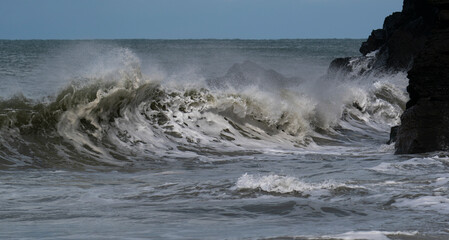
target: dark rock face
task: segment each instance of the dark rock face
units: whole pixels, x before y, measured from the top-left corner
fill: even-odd
[[[367,55],[369,53],[378,49],[383,46],[386,42],[386,31],[383,29],[376,29],[378,30],[373,30],[367,41],[362,43],[362,45],[360,49],[360,51],[363,55]]]
[[[440,150],[449,150],[449,0],[404,0],[403,11],[394,13],[386,18],[382,29],[374,30],[368,40],[361,45],[360,52],[365,55],[373,51],[378,50],[375,66],[382,69],[408,71],[409,84],[407,88],[410,98],[405,111],[401,117],[402,125],[398,128],[392,128],[390,142],[395,141],[396,153],[419,153]]]
[[[416,57],[412,68],[408,73],[409,83],[407,90],[410,96],[410,100],[407,104],[406,110],[401,118],[402,124],[398,132],[398,136],[396,144],[396,153],[417,153],[441,150],[449,150],[449,13],[449,0],[429,0],[425,3],[434,9],[434,21],[429,34],[426,40],[425,47]]]
[[[397,138],[397,134],[399,129],[399,126],[393,126],[392,128],[391,126],[390,134],[390,138],[388,142],[386,143],[389,144],[396,142]]]
[[[402,126],[393,128],[390,141],[396,141],[396,153],[418,153],[441,150],[449,150],[449,0],[404,0],[402,12],[396,12],[386,18],[382,29],[374,30],[366,41],[361,45],[360,52],[367,58],[373,56],[373,51],[377,51],[370,71],[408,71],[409,85],[407,89],[411,100],[406,104],[406,109],[401,118]],[[330,69],[340,67],[341,71],[350,71],[350,60],[346,59],[337,59],[332,62]],[[330,70],[331,74],[337,70]]]
[[[414,57],[416,56],[424,49],[425,43],[437,19],[435,12],[438,11],[434,5],[429,3],[432,0],[404,0],[403,8],[403,12],[396,12],[386,18],[384,22],[383,29],[374,30],[366,42],[363,43],[359,51],[364,55],[375,50],[379,50],[378,62],[377,66],[392,70],[408,70],[412,65]]]
[[[367,41],[363,42],[360,51],[364,57],[373,56],[375,51],[376,60],[371,64],[371,69],[367,70],[378,71],[407,71],[412,68],[414,60],[425,48],[426,43],[435,28],[440,22],[449,20],[449,12],[441,10],[446,8],[447,4],[447,0],[404,0],[403,8],[402,12],[396,12],[385,18],[382,29],[373,30]],[[331,65],[331,68],[339,65],[343,67],[341,70],[350,71],[348,67],[349,58],[336,59]],[[344,59],[348,62],[346,64],[342,63]],[[330,73],[336,72],[335,69]]]

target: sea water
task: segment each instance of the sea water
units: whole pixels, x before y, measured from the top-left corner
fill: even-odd
[[[329,63],[336,57],[359,56],[358,48],[363,40],[101,40],[81,41],[32,40],[28,41],[0,41],[0,238],[6,239],[449,239],[449,157],[445,151],[418,155],[394,155],[394,144],[387,145],[390,127],[398,125],[408,97],[406,89],[408,81],[406,72],[369,72],[370,60],[354,58],[350,61],[354,73],[328,72]]]

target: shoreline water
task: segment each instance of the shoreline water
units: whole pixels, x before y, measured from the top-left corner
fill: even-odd
[[[448,159],[445,152],[395,156],[393,146],[385,144],[390,126],[397,124],[407,99],[405,88],[407,81],[404,73],[325,78],[330,61],[337,57],[357,55],[360,40],[296,40],[267,42],[253,41],[222,42],[218,41],[112,41],[106,42],[39,42],[36,46],[32,41],[2,48],[0,40],[0,97],[1,142],[0,153],[0,200],[5,206],[0,213],[0,238],[64,238],[68,239],[91,238],[228,238],[232,239],[253,238],[358,239],[404,239],[443,238],[447,236]],[[19,91],[24,97],[10,100]]]

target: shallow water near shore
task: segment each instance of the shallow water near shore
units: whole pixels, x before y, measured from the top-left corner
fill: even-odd
[[[408,97],[404,89],[408,81],[405,73],[393,73],[325,76],[330,62],[336,57],[357,56],[361,40],[131,40],[53,41],[0,41],[0,203],[0,238],[31,239],[280,239],[447,239],[449,230],[449,156],[444,152],[415,155],[394,155],[394,145],[387,145],[390,127],[400,123],[400,117]],[[367,68],[369,63],[353,60],[353,69]]]

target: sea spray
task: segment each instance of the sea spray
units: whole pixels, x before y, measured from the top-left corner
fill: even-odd
[[[0,41],[0,64],[0,85],[0,229],[0,238],[142,238],[166,239],[181,238],[228,238],[232,239],[251,238],[358,239],[447,239],[448,174],[447,153],[441,152],[424,155],[393,155],[393,145],[387,145],[389,127],[397,124],[408,97],[405,93],[406,73],[374,73],[366,71],[357,76],[331,76],[326,74],[330,62],[337,57],[357,55],[361,40],[125,40],[51,41]],[[357,68],[361,70],[371,67],[366,61]]]
[[[364,78],[364,82],[323,78],[298,82],[275,82],[284,76],[271,70],[266,70],[254,63],[239,64],[237,75],[246,74],[242,81],[250,80],[239,88],[228,85],[217,88],[214,82],[185,86],[182,82],[174,85],[172,81],[156,81],[141,73],[140,60],[127,49],[114,50],[122,57],[121,62],[113,61],[109,67],[101,64],[100,72],[88,75],[73,82],[48,103],[31,100],[20,96],[1,101],[2,117],[2,132],[15,131],[14,139],[20,139],[21,144],[12,149],[10,144],[6,151],[16,151],[23,144],[32,144],[37,149],[23,155],[39,156],[36,152],[58,150],[62,157],[82,155],[89,163],[94,162],[121,166],[141,158],[159,159],[166,154],[182,157],[187,150],[198,154],[203,149],[213,149],[212,154],[237,151],[260,151],[267,146],[283,149],[305,148],[317,144],[326,144],[321,139],[338,142],[338,137],[344,130],[365,135],[368,131],[382,131],[390,125],[397,124],[406,98],[397,86],[378,77],[375,82]],[[7,143],[16,140],[6,139],[6,133],[3,140]],[[404,78],[400,74],[393,78]],[[36,160],[41,164],[47,160]],[[266,89],[266,83],[272,84]]]

